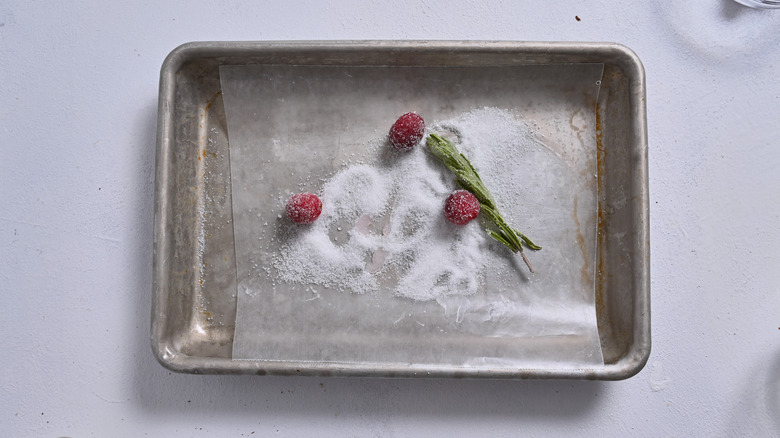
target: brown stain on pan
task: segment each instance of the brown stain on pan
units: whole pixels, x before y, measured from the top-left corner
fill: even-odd
[[[206,125],[209,113],[212,106],[218,97],[222,95],[222,91],[220,90],[215,93],[208,99],[204,108],[203,113],[199,114],[201,119],[199,127],[202,128],[205,123]],[[207,157],[207,154],[204,143],[199,150],[197,157],[199,161]],[[216,153],[211,154],[216,158],[217,157]],[[205,140],[205,138],[201,136],[201,140]]]
[[[212,105],[217,98],[222,94],[222,90],[218,90],[208,101],[205,107],[205,112],[208,113]]]
[[[595,302],[598,330],[602,345],[602,351],[606,364],[618,359],[608,354],[608,350],[603,347],[615,344],[613,329],[607,306],[607,277],[608,279],[606,246],[607,240],[607,226],[608,222],[605,197],[606,191],[606,162],[607,154],[604,139],[602,107],[596,103],[596,131],[597,187],[597,242],[595,282]]]
[[[578,198],[575,196],[573,204],[573,219],[576,225],[576,240],[582,254],[583,259],[583,263],[580,271],[582,284],[589,284],[588,266],[590,265],[589,260],[586,242],[581,230],[581,225],[578,218]]]

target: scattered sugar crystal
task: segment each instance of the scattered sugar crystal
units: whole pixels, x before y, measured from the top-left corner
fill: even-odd
[[[454,225],[445,219],[442,213],[445,198],[457,188],[453,175],[431,155],[423,141],[409,151],[376,154],[377,162],[348,165],[324,182],[320,191],[324,206],[320,219],[305,227],[298,227],[274,258],[274,266],[282,279],[289,282],[327,286],[359,293],[374,292],[388,286],[397,295],[417,300],[434,300],[450,295],[474,295],[483,282],[486,268],[491,259],[484,256],[489,240],[479,220],[463,226]],[[483,108],[464,114],[458,118],[431,125],[429,130],[447,136],[471,160],[500,207],[517,203],[517,187],[523,183],[511,168],[534,139],[530,127],[509,112],[495,108]],[[330,230],[347,230],[342,240],[330,236]],[[372,142],[367,148],[380,152],[381,142]]]

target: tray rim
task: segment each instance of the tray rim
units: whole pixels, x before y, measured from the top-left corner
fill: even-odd
[[[228,374],[405,377],[426,377],[586,379],[593,380],[622,380],[637,374],[647,362],[651,351],[650,310],[650,267],[647,121],[646,110],[646,88],[644,67],[635,52],[622,44],[608,42],[549,42],[503,41],[344,40],[340,41],[205,41],[185,43],[172,50],[162,63],[159,86],[155,172],[152,312],[150,342],[155,359],[170,371],[198,374]],[[368,50],[382,52],[449,53],[474,53],[481,52],[497,54],[547,55],[555,57],[578,56],[598,62],[609,62],[620,67],[630,80],[628,94],[635,112],[632,116],[631,147],[639,151],[633,170],[640,181],[637,237],[640,266],[635,277],[633,343],[627,353],[615,363],[587,369],[475,369],[461,366],[439,365],[385,364],[234,360],[230,358],[189,356],[177,351],[163,335],[167,321],[168,265],[165,255],[169,253],[172,244],[167,237],[166,227],[172,217],[171,196],[166,190],[169,186],[170,154],[173,143],[173,113],[170,109],[176,87],[176,74],[184,64],[194,59],[224,57],[243,57],[282,53],[292,54],[313,51],[328,53]]]

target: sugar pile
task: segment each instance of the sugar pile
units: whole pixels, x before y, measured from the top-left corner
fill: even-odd
[[[486,268],[494,259],[489,253],[503,250],[486,235],[482,222],[475,220],[464,226],[451,225],[442,214],[445,198],[457,188],[452,174],[432,156],[423,142],[409,151],[389,151],[386,145],[366,146],[378,149],[370,155],[378,157],[374,162],[350,165],[324,183],[319,194],[324,204],[322,214],[314,224],[296,227],[272,262],[282,280],[295,283],[314,284],[362,293],[373,292],[386,288],[401,296],[417,300],[431,300],[450,295],[474,295],[484,281]],[[532,129],[509,112],[495,108],[482,108],[430,126],[428,131],[445,135],[471,160],[510,224],[522,189],[522,176],[512,171],[513,164],[521,160],[533,139]]]

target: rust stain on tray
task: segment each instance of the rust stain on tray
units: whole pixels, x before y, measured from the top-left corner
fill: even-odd
[[[606,163],[607,153],[604,141],[602,107],[596,103],[596,148],[597,170],[597,244],[595,282],[595,305],[599,335],[602,340],[614,337],[613,328],[609,322],[609,314],[607,306],[607,289],[608,267],[606,250],[607,232],[605,228],[608,223],[605,201],[606,191]],[[610,356],[609,350],[603,350],[605,364],[616,359]]]
[[[583,257],[583,264],[580,271],[582,284],[588,284],[590,279],[588,273],[589,260],[586,242],[583,233],[582,235],[581,225],[578,218],[578,198],[575,196],[573,204],[573,216],[576,226],[576,240]]]
[[[208,113],[211,107],[211,106],[218,97],[222,94],[222,90],[218,90],[207,102],[207,104],[205,107],[205,112]]]
[[[597,317],[600,332],[602,329],[602,322],[606,316],[606,307],[604,299],[605,279],[605,274],[604,269],[606,257],[604,247],[606,240],[603,228],[607,222],[605,216],[605,207],[602,199],[605,192],[606,151],[603,139],[603,123],[601,113],[601,108],[597,103],[595,116],[596,124],[597,177],[597,233],[596,288],[595,294]]]

